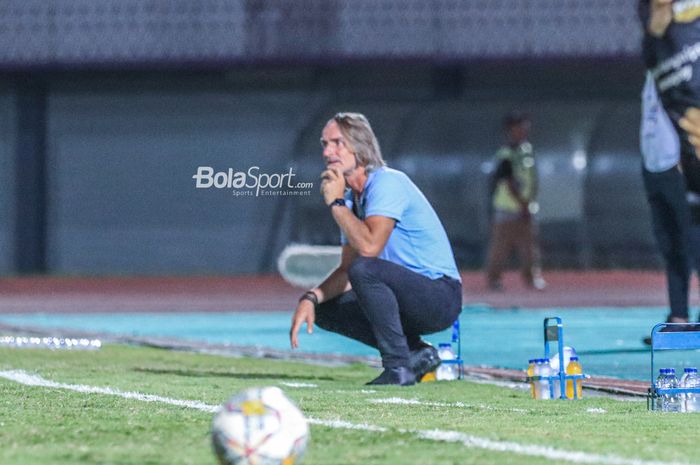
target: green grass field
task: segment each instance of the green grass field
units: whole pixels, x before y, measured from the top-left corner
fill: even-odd
[[[579,401],[533,401],[526,391],[464,381],[426,383],[412,387],[367,387],[362,384],[378,373],[367,366],[328,367],[283,361],[232,358],[135,347],[109,345],[97,352],[50,351],[31,349],[0,349],[0,371],[21,370],[54,382],[136,392],[218,405],[244,387],[279,385],[313,421],[310,442],[303,464],[483,464],[590,463],[644,465],[648,463],[700,463],[696,450],[700,415],[651,413],[644,402],[621,401],[603,397],[589,397]],[[212,414],[198,409],[54,387],[29,386],[0,376],[0,464],[104,464],[135,465],[216,464],[208,436]],[[339,419],[367,429],[351,429],[331,423]]]

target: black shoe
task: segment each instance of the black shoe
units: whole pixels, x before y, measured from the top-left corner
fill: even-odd
[[[442,363],[437,350],[431,345],[425,342],[422,342],[423,347],[419,349],[411,351],[409,357],[409,361],[410,367],[416,377],[416,382],[420,382],[424,375],[433,371]]]
[[[367,385],[394,385],[409,386],[415,384],[416,380],[415,374],[407,367],[394,367],[392,368],[385,368],[381,375],[366,384]]]

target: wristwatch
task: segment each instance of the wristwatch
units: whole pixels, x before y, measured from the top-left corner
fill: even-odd
[[[329,208],[331,208],[331,209],[335,206],[346,206],[345,199],[341,198],[338,198],[334,200],[329,204]]]

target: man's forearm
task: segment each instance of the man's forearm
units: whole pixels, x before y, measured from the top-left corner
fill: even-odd
[[[351,289],[351,288],[348,278],[347,271],[342,268],[337,268],[317,287],[312,290],[317,296],[319,303],[325,302]]]
[[[354,215],[350,209],[343,207],[334,207],[332,211],[333,218],[339,226],[347,239],[350,246],[359,254],[364,256],[371,255],[376,255],[380,251],[376,251],[373,242],[371,232],[368,226]]]

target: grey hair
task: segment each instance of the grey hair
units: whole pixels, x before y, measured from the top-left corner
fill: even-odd
[[[337,114],[331,119],[337,123],[342,134],[354,151],[355,156],[360,166],[364,166],[368,173],[380,167],[386,166],[386,162],[383,159],[378,141],[366,117],[360,113],[342,112]]]

